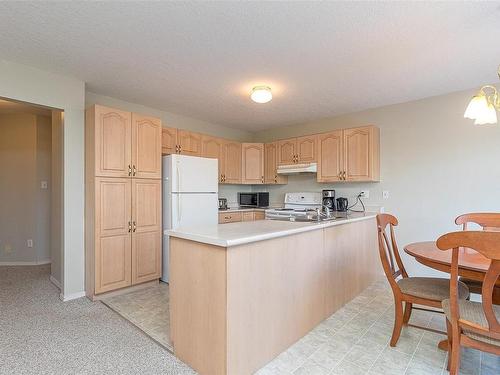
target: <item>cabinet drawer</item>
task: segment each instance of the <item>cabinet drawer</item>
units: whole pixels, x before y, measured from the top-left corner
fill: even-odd
[[[238,222],[242,221],[242,213],[240,212],[222,212],[224,213],[219,213],[219,222],[220,224],[225,223]]]

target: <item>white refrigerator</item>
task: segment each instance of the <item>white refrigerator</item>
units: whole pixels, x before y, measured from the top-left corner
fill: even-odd
[[[163,199],[163,230],[186,227],[209,225],[217,225],[218,221],[218,161],[214,159],[174,154],[162,157]],[[163,234],[162,282],[169,282],[169,240],[168,235]]]

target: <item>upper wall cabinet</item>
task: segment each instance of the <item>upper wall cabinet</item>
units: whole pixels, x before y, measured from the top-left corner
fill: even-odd
[[[355,181],[379,181],[380,177],[379,154],[379,129],[374,126],[368,126],[366,127],[338,130],[318,135],[318,169],[317,178],[318,182]]]
[[[171,154],[177,153],[178,148],[177,141],[177,129],[173,128],[162,127],[162,154],[166,155]]]
[[[242,143],[242,184],[264,184],[264,145],[261,143]]]
[[[92,153],[88,158],[90,162],[94,161],[95,170],[93,175],[104,177],[134,177],[161,178],[161,120],[102,106],[95,105],[89,108],[86,113],[86,141],[89,146],[86,151]]]
[[[210,136],[206,135],[202,135],[201,148],[202,157],[213,158],[218,159],[219,181],[221,184],[223,181],[224,158],[223,157],[224,153],[224,149],[223,147],[224,141],[223,139]]]
[[[178,153],[186,155],[197,156],[201,156],[201,136],[200,134],[184,130],[178,129],[177,134],[178,146],[179,148]]]
[[[277,174],[277,169],[278,161],[277,163],[278,153],[278,142],[272,142],[264,145],[264,184],[285,184],[289,181],[287,176]]]
[[[223,183],[234,184],[240,184],[242,181],[242,144],[238,142],[228,141],[223,141],[223,167],[222,171],[223,175]]]
[[[295,138],[278,141],[278,165],[287,165],[301,163],[315,162],[317,158],[317,135],[309,135],[311,136],[306,136]]]
[[[161,159],[162,137],[162,129],[161,122],[158,118],[149,117],[133,113],[132,116],[132,154],[133,176],[140,178],[148,178],[152,179],[161,178]]]

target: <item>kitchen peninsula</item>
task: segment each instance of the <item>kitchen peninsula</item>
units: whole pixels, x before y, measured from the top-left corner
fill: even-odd
[[[296,222],[265,220],[191,228],[182,228],[166,231],[170,238],[170,306],[172,339],[176,356],[204,375],[236,374],[243,375],[255,372],[362,291],[382,274],[379,265],[375,214],[353,214],[347,218],[326,222]]]

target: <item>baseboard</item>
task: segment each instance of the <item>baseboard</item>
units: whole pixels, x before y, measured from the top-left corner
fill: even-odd
[[[63,290],[62,289],[60,282],[51,275],[50,276],[49,278],[53,285],[54,284],[59,290]]]
[[[44,260],[28,262],[24,261],[18,262],[0,262],[0,266],[33,266],[40,265],[51,264],[51,260],[49,258],[48,260]]]
[[[63,295],[63,293],[60,293],[60,299],[65,302],[83,297],[85,297],[85,291],[81,291],[81,292],[74,293],[66,295]]]

